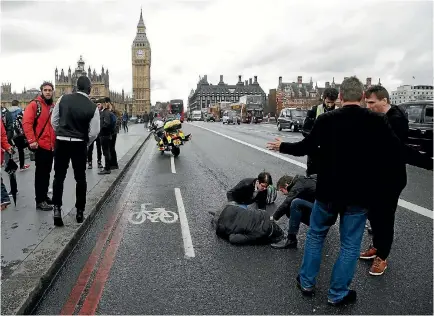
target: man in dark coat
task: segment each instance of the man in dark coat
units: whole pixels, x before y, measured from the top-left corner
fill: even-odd
[[[297,236],[301,222],[308,226],[309,226],[313,205],[315,199],[316,185],[316,175],[309,176],[297,175],[294,177],[288,175],[284,175],[279,180],[276,187],[285,195],[287,196],[283,203],[278,207],[273,216],[274,220],[278,221],[284,214],[289,218],[288,233],[287,238],[282,239],[279,243],[273,244],[270,246],[276,249],[297,248]]]
[[[303,124],[302,131],[303,136],[306,137],[311,131],[316,120],[321,114],[326,113],[332,111],[336,109],[336,101],[338,97],[339,93],[337,89],[333,88],[325,88],[324,92],[322,97],[323,103],[312,107],[307,113],[307,116]],[[307,164],[306,175],[316,174],[317,170],[318,150],[308,155],[307,160]]]
[[[231,190],[231,196],[233,200],[225,205],[222,211],[214,212],[214,223],[216,227],[216,234],[220,237],[228,241],[232,244],[267,244],[280,241],[284,235],[282,230],[272,217],[262,210],[251,209],[247,209],[247,203],[251,202],[252,197],[249,191],[240,185]]]
[[[267,172],[261,172],[257,178],[246,178],[242,180],[233,188],[227,192],[227,198],[229,202],[235,201],[234,193],[238,194],[243,193],[245,197],[249,197],[244,202],[244,204],[249,205],[255,203],[257,204],[257,208],[261,210],[265,210],[267,203],[267,189],[269,185],[272,185],[272,180],[271,175]]]

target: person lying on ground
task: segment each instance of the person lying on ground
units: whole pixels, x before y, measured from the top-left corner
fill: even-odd
[[[283,231],[278,224],[274,221],[272,217],[262,210],[254,209],[248,209],[248,203],[251,202],[251,194],[241,186],[232,189],[232,201],[227,203],[222,209],[214,213],[209,211],[210,214],[214,215],[213,222],[215,226],[217,236],[228,241],[232,244],[240,245],[255,244],[268,244],[278,242],[284,237]]]
[[[272,178],[269,172],[261,172],[257,178],[246,178],[240,181],[234,188],[230,189],[227,193],[227,198],[229,202],[234,201],[234,192],[242,192],[244,196],[249,197],[245,199],[245,204],[249,205],[255,203],[256,203],[259,210],[266,210],[266,205],[272,203],[276,200],[277,193],[272,185]],[[267,189],[270,187],[270,190]]]
[[[279,243],[271,244],[271,247],[276,249],[297,248],[297,236],[301,222],[308,226],[310,223],[310,217],[315,199],[316,185],[317,176],[313,175],[309,176],[297,175],[294,177],[288,175],[284,175],[277,181],[277,189],[283,194],[287,196],[284,202],[278,207],[273,216],[274,220],[277,221],[285,214],[289,219],[288,232],[288,236],[280,241]]]

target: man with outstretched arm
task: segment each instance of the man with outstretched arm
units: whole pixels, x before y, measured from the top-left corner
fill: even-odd
[[[336,306],[356,301],[356,292],[349,289],[356,269],[368,211],[384,198],[385,194],[393,196],[399,193],[405,180],[401,166],[407,161],[418,161],[424,163],[420,153],[406,146],[397,138],[384,117],[360,106],[364,93],[363,84],[355,77],[345,78],[340,87],[340,97],[342,108],[320,115],[317,119],[310,134],[298,143],[287,143],[277,140],[266,145],[269,149],[296,156],[303,156],[311,153],[319,147],[318,176],[316,196],[306,240],[303,260],[297,280],[297,285],[305,295],[312,295],[315,289],[316,279],[319,272],[323,245],[329,229],[340,215],[341,250],[333,270],[327,303]],[[389,164],[370,164],[373,159],[377,161],[387,161]]]

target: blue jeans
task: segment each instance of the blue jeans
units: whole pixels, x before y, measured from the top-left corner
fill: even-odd
[[[339,256],[334,266],[331,279],[330,288],[328,294],[328,299],[333,302],[339,302],[348,294],[350,285],[355,273],[360,252],[361,244],[367,217],[367,210],[361,207],[355,206],[348,206],[342,209],[340,220],[340,251]],[[299,272],[301,285],[306,288],[311,288],[315,285],[317,276],[320,268],[323,244],[330,227],[333,225],[337,218],[338,211],[333,206],[316,200],[312,212],[310,220],[310,224],[306,239],[304,255],[302,265]]]
[[[9,195],[3,182],[3,180],[1,177],[1,204],[6,203],[10,204],[10,200]]]
[[[308,201],[302,199],[296,198],[291,202],[290,209],[290,215],[288,231],[288,235],[297,235],[299,231],[300,224],[302,221],[309,226],[309,218],[314,204]]]

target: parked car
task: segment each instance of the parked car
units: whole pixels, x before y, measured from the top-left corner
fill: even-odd
[[[405,112],[409,122],[408,144],[422,152],[425,152],[433,157],[433,100],[419,100],[417,101],[406,102],[399,105],[400,108]]]
[[[306,118],[307,114],[307,110],[306,110],[299,108],[285,108],[283,109],[282,109],[279,116],[277,120],[277,127],[279,131],[282,131],[282,129],[289,129],[293,132],[297,132],[301,130],[303,125],[304,119]]]
[[[235,111],[226,111],[223,113],[222,122],[224,124],[236,124],[240,125],[241,123],[241,119],[237,114]]]
[[[215,115],[209,114],[206,116],[206,121],[209,122],[215,122],[216,120],[214,116]]]

